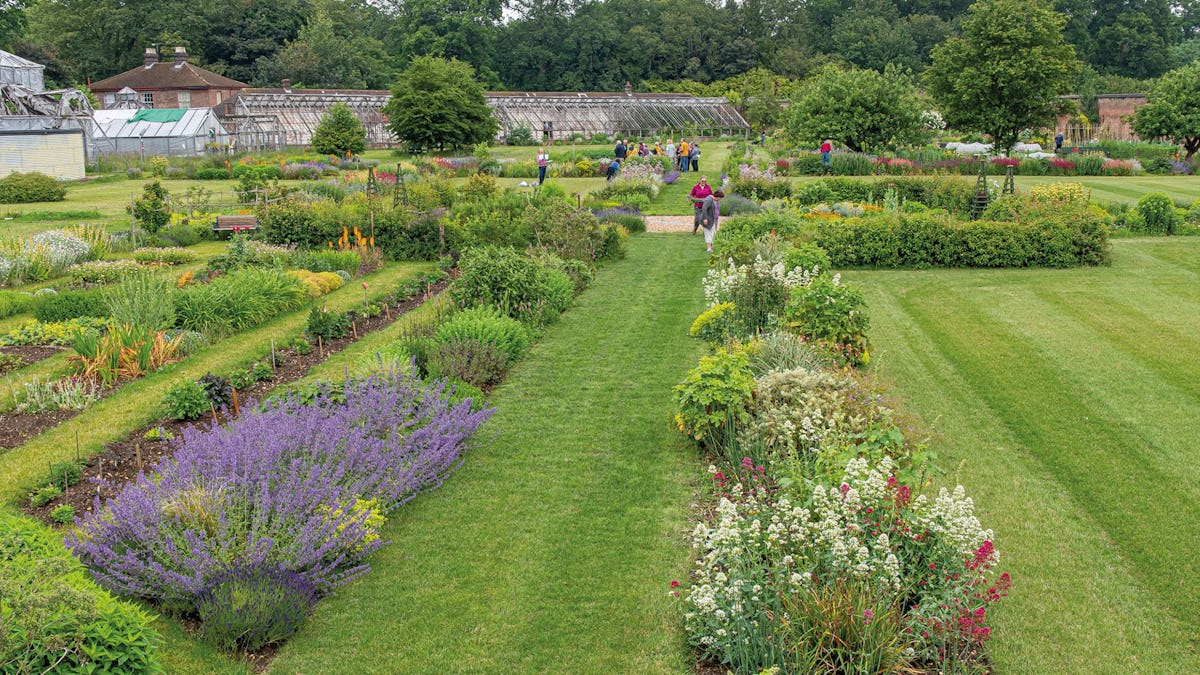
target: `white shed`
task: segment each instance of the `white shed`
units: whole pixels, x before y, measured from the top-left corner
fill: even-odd
[[[7,52],[0,50],[0,83],[20,85],[34,92],[41,92],[45,90],[43,73],[44,66]]]

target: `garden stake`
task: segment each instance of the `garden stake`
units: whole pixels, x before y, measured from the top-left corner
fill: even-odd
[[[232,399],[234,411],[234,416],[236,417],[240,416],[239,406],[237,392],[236,387],[232,391]]]
[[[139,474],[142,470],[142,457],[140,441],[139,443],[135,443],[135,459],[137,467]]]
[[[319,356],[323,358],[324,354],[323,353],[323,344],[322,337],[318,335],[318,340]]]
[[[358,340],[358,335],[356,325],[356,321],[352,321],[352,328],[353,336],[355,340]]]
[[[98,475],[103,479],[103,459],[98,457]],[[96,495],[99,496],[101,492],[101,487],[99,482],[97,482],[96,489]]]
[[[75,442],[76,458],[76,462],[79,463],[80,459],[80,455],[79,432],[77,427],[75,430]]]
[[[215,404],[210,402],[210,408],[212,415],[214,425],[219,424],[217,414],[215,410]]]
[[[386,317],[389,322],[391,321],[390,308],[390,302],[385,302],[383,306]]]
[[[272,337],[270,341],[271,343],[271,363],[273,372],[276,368],[275,345],[274,339]]]

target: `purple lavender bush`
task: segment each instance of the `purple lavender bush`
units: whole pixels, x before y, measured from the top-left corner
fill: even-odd
[[[255,651],[265,646],[281,642],[291,636],[309,615],[317,599],[317,591],[307,579],[286,569],[253,567],[235,567],[217,578],[198,598],[198,611],[205,639],[222,649]]]
[[[120,594],[150,599],[169,611],[195,613],[198,599],[231,569],[278,569],[294,573],[322,593],[369,570],[364,558],[381,545],[378,534],[384,514],[439,484],[458,463],[469,438],[495,409],[472,411],[470,399],[452,405],[445,383],[427,384],[398,371],[348,383],[337,398],[320,395],[307,404],[297,395],[270,403],[222,427],[190,426],[173,441],[175,454],[155,467],[155,475],[142,474],[103,508],[97,507],[67,539],[67,545],[102,585]]]

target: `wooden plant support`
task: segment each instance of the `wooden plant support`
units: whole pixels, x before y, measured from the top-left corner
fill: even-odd
[[[140,442],[135,444],[135,458],[137,469],[139,473],[142,471],[143,467],[142,455],[141,450],[141,446]]]
[[[390,302],[384,302],[383,307],[386,317],[389,322],[391,321],[390,306]]]
[[[275,343],[272,337],[270,341],[271,345],[271,364],[273,372],[277,368],[276,363],[276,354]]]
[[[235,387],[232,391],[232,399],[234,412],[234,416],[236,417],[240,416],[240,412],[237,391]]]
[[[358,336],[356,324],[356,321],[352,321],[352,330],[353,336],[355,340],[358,340]]]
[[[219,424],[218,417],[215,408],[215,404],[210,403],[210,409],[213,419],[214,425]]]
[[[324,357],[323,346],[323,342],[322,337],[318,335],[318,340],[319,356],[323,358]]]

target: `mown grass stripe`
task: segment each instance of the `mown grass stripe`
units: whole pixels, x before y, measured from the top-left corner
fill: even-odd
[[[1200,572],[1200,562],[1192,548],[1200,538],[1200,522],[1179,518],[1179,514],[1200,512],[1197,496],[1180,489],[1172,471],[1158,469],[1153,457],[1160,451],[1108,418],[1086,397],[1080,396],[1069,369],[1075,364],[1043,355],[1038,341],[992,318],[974,299],[957,290],[916,298],[906,297],[901,304],[934,338],[948,358],[977,385],[984,400],[990,404],[1026,447],[1106,530],[1123,554],[1129,557],[1140,580],[1176,618],[1195,631],[1200,592],[1188,582]],[[943,319],[947,309],[955,314],[953,323],[940,322],[928,307],[937,304]],[[1169,505],[1162,498],[1162,489],[1173,491]]]
[[[901,307],[901,299],[915,293],[925,296],[944,292],[962,281],[943,274],[920,272],[856,272],[849,275],[867,290],[876,350],[875,366],[886,379],[893,379],[905,407],[920,416],[933,431],[940,464],[952,472],[938,483],[965,484],[986,527],[994,528],[1002,558],[1000,568],[1011,573],[1016,581],[1012,595],[996,608],[989,653],[998,672],[1045,673],[1068,672],[1154,672],[1175,666],[1194,671],[1200,661],[1188,648],[1182,625],[1164,612],[1131,574],[1130,562],[1119,555],[1112,539],[1082,506],[1030,452],[982,396],[978,385],[939,349],[937,340]],[[937,321],[948,322],[960,320],[950,310]]]
[[[309,625],[283,649],[271,672],[684,672],[689,664],[666,583],[686,572],[687,487],[697,468],[695,451],[670,427],[671,389],[703,350],[685,331],[704,305],[699,285],[705,265],[702,243],[685,235],[644,235],[631,242],[629,257],[602,270],[593,286],[515,369],[491,398],[499,412],[457,473],[438,491],[401,509],[386,528],[395,543],[372,557],[373,572],[324,601]]]

